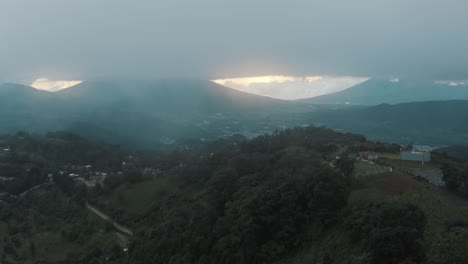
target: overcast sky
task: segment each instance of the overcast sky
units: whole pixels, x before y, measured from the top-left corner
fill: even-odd
[[[468,79],[468,0],[392,0],[314,1],[196,0],[182,1],[134,0],[130,1],[108,0],[0,0],[0,81],[33,80],[40,77],[56,79],[137,78],[217,78],[276,74],[308,76],[319,75],[382,77],[423,77],[433,79]]]

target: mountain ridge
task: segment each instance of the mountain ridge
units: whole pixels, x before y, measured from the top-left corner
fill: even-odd
[[[45,132],[49,130],[65,130],[78,131],[94,139],[107,140],[113,143],[141,141],[140,147],[158,144],[161,138],[188,137],[204,138],[228,133],[227,129],[233,133],[244,129],[238,120],[253,119],[258,120],[258,116],[267,117],[278,111],[288,111],[297,104],[287,101],[245,93],[207,81],[195,80],[157,80],[155,81],[90,81],[56,92],[40,91],[28,86],[11,84],[5,85],[5,90],[28,92],[9,93],[0,98],[0,117],[8,123],[0,126],[0,133],[13,133],[17,131]],[[234,121],[240,124],[227,124]],[[144,141],[152,143],[144,145]],[[16,103],[7,103],[9,100]]]
[[[436,101],[464,99],[468,99],[468,85],[453,86],[448,84],[436,83],[432,81],[418,80],[397,80],[375,79],[369,79],[369,80],[338,92],[300,100],[311,103],[324,104],[340,104],[363,105],[377,105],[385,103],[393,104],[413,102]]]

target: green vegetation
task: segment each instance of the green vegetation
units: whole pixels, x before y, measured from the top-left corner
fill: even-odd
[[[10,192],[0,197],[0,253],[2,263],[259,263],[295,264],[304,263],[389,263],[464,263],[468,222],[468,202],[462,197],[414,178],[407,170],[416,165],[386,158],[371,163],[355,160],[358,151],[369,150],[393,153],[398,151],[395,145],[370,142],[360,135],[339,133],[323,128],[306,127],[278,131],[249,140],[237,136],[202,144],[185,142],[164,153],[128,152],[115,146],[90,142],[70,134],[50,134],[44,137],[22,134],[1,138],[12,150],[0,157],[6,171],[38,187],[17,196]],[[424,165],[435,169],[440,162],[450,162],[444,170],[449,183],[450,176],[464,174],[465,166],[459,161],[436,155],[436,162]],[[85,170],[84,182],[59,171],[65,168]],[[88,184],[87,176],[95,174],[77,165],[89,163],[98,169],[100,177]],[[134,235],[118,231],[113,222],[123,223]],[[87,208],[87,203],[102,212],[106,217]],[[382,166],[391,166],[395,170],[387,172]],[[15,158],[19,152],[25,159]],[[7,180],[3,188],[9,190]],[[463,190],[464,182],[456,191]]]
[[[441,169],[442,169],[444,177],[444,181],[448,190],[465,195],[463,196],[468,197],[468,167],[462,168],[454,164],[447,163],[443,165]]]
[[[379,158],[390,159],[399,160],[399,154],[391,153],[379,153]]]
[[[468,147],[466,146],[453,146],[451,147],[446,147],[435,150],[438,153],[455,158],[463,160],[468,160]]]
[[[383,204],[371,205],[357,209],[351,214],[348,224],[351,230],[353,239],[357,241],[363,241],[368,249],[374,263],[381,263],[396,264],[408,260],[419,264],[425,260],[425,254],[423,246],[424,229],[426,224],[426,218],[424,212],[416,206],[410,204],[388,203],[381,203]]]
[[[416,142],[425,142],[425,144],[442,145],[468,145],[468,122],[468,100],[461,101],[438,101],[406,103],[391,105],[385,104],[369,107],[359,107],[348,109],[341,109],[308,113],[304,118],[309,123],[319,123],[330,128],[362,134],[371,139],[388,142],[394,142],[404,144],[410,144]]]
[[[413,102],[433,101],[452,100],[464,100],[468,99],[468,91],[465,89],[460,89],[444,84],[438,84],[431,81],[425,80],[404,79],[397,82],[392,82],[387,79],[372,78],[345,90],[312,98],[304,99],[304,101],[321,104],[335,104],[368,105],[395,104]]]
[[[71,199],[54,185],[30,193],[23,197],[6,202],[0,202],[0,218],[6,221],[2,224],[0,248],[2,263],[35,263],[43,261],[53,263],[67,260],[80,261],[84,262],[95,257],[98,250],[100,255],[110,253],[117,244],[113,234],[105,229],[105,223],[101,220],[88,213],[86,209]]]

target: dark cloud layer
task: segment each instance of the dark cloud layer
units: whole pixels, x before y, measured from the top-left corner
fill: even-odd
[[[278,74],[312,75],[316,74],[374,76],[423,77],[434,79],[468,79],[468,1],[452,0],[422,0],[290,1],[238,0],[234,1],[204,0],[171,1],[147,0],[131,1],[105,0],[0,0],[0,81],[32,79],[40,77],[82,79],[107,78],[213,78]]]

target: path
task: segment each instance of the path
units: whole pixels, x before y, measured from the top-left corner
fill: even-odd
[[[111,222],[114,227],[115,228],[122,233],[131,236],[133,235],[133,232],[128,228],[120,224],[115,221],[109,216],[97,208],[93,206],[88,203],[86,203],[86,208],[104,220],[107,221]]]

